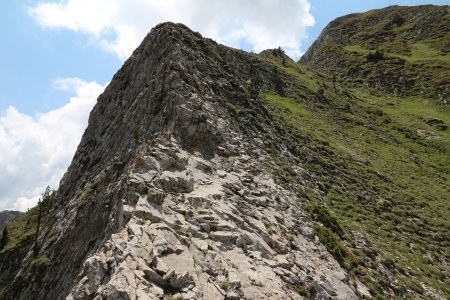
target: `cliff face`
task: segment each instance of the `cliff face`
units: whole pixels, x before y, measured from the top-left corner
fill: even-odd
[[[277,48],[256,55],[219,45],[180,24],[164,23],[154,28],[114,77],[91,112],[89,123],[72,162],[57,191],[48,195],[40,205],[9,224],[10,240],[0,252],[0,299],[346,299],[388,297],[432,298],[443,299],[449,295],[448,250],[450,158],[449,108],[437,105],[437,100],[412,91],[409,97],[397,97],[383,89],[339,77],[335,81],[321,56],[340,56],[345,47],[331,35],[337,50],[328,47],[325,32],[302,60],[307,66],[294,62]],[[360,19],[373,25],[383,20],[378,11]],[[369,63],[382,65],[356,53],[360,60],[352,66],[357,69]],[[336,20],[324,32],[353,19],[359,15]],[[429,29],[425,23],[423,31],[429,36],[441,34],[440,27]],[[443,68],[433,79],[445,81],[447,72]],[[448,8],[433,8],[438,16]],[[391,8],[387,8],[385,18],[391,21]]]
[[[29,252],[23,261],[30,266],[22,270],[26,283],[15,290],[19,299],[130,299],[157,299],[177,293],[185,299],[261,299],[265,298],[296,299],[302,297],[296,291],[314,290],[317,295],[329,295],[342,299],[357,298],[347,274],[315,238],[306,219],[301,199],[294,193],[284,188],[271,174],[269,167],[272,158],[265,151],[261,128],[256,128],[257,122],[238,122],[238,109],[248,108],[259,121],[270,125],[271,121],[258,96],[261,90],[276,90],[277,78],[272,76],[274,69],[246,53],[225,47],[205,39],[181,25],[167,23],[155,27],[115,76],[98,101],[89,118],[89,125],[54,200],[57,204],[40,233],[38,253]]]
[[[252,100],[250,92],[257,80],[264,89],[273,89],[272,78],[258,78],[271,71],[267,67],[252,63],[249,55],[223,47],[203,38],[180,25],[164,24],[155,28],[127,62],[100,99],[90,118],[91,122],[82,142],[103,140],[95,151],[87,149],[86,153],[97,152],[104,147],[106,154],[117,151],[129,156],[118,158],[126,164],[120,184],[123,192],[109,200],[117,226],[112,234],[97,250],[88,256],[67,299],[83,299],[96,296],[111,299],[156,299],[178,292],[184,299],[213,299],[246,297],[256,299],[277,297],[286,299],[300,297],[293,290],[296,283],[303,282],[307,285],[317,285],[319,293],[333,293],[341,298],[356,297],[345,273],[336,262],[319,258],[327,253],[315,242],[302,215],[297,196],[282,188],[258,162],[271,159],[261,151],[263,143],[258,132],[249,127],[244,134],[229,108],[233,104],[249,105]],[[79,172],[73,164],[61,185],[73,187],[67,178],[78,178],[71,172]],[[323,267],[311,273],[299,270],[306,264],[319,264]],[[95,198],[89,201],[99,202],[103,185],[100,177]],[[293,234],[298,229],[304,230],[305,234]],[[125,85],[116,84],[115,79],[123,80]],[[102,123],[97,120],[108,120],[109,116],[116,119]],[[118,115],[117,111],[125,110],[125,114]],[[292,250],[291,244],[300,250]],[[87,202],[87,207],[96,205]]]
[[[320,36],[300,60],[300,63],[307,65],[315,70],[327,73],[340,81],[345,81],[353,85],[364,85],[370,88],[399,95],[414,95],[421,94],[435,99],[444,104],[449,104],[450,53],[449,33],[450,29],[450,8],[446,6],[427,6],[406,7],[394,6],[364,13],[348,15],[337,19],[329,24],[323,31]],[[375,54],[376,49],[381,52],[381,57],[373,56],[370,60],[370,53]]]

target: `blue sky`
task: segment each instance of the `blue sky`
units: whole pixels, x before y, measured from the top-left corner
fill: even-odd
[[[52,79],[63,77],[77,77],[89,81],[94,80],[100,83],[108,82],[112,76],[122,64],[122,60],[113,53],[105,51],[83,34],[63,29],[43,29],[28,13],[28,8],[43,2],[34,0],[23,1],[3,0],[0,12],[0,31],[3,41],[3,45],[0,49],[0,80],[2,84],[0,92],[0,112],[12,105],[16,107],[22,112],[31,114],[52,109],[62,105],[67,99],[63,93],[52,86]],[[306,51],[308,47],[317,37],[327,23],[339,16],[355,12],[360,12],[392,5],[411,5],[428,4],[447,5],[450,1],[421,1],[417,0],[393,1],[366,1],[350,0],[346,1],[326,0],[311,1],[311,12],[315,20],[315,25],[307,30],[308,36],[302,45],[301,50]]]
[[[61,77],[78,77],[88,81],[107,82],[122,63],[120,59],[112,53],[106,52],[94,45],[85,36],[66,30],[59,30],[43,29],[27,12],[28,8],[39,1],[25,1],[3,0],[0,12],[0,35],[3,41],[0,50],[0,80],[1,84],[0,95],[0,112],[12,104],[24,113],[30,113],[46,111],[61,106],[67,100],[67,96],[52,87],[52,80]]]
[[[318,36],[327,23],[342,15],[393,5],[410,5],[427,4],[448,5],[450,1],[430,1],[408,0],[403,1],[319,0],[254,0],[250,1],[230,0],[90,0],[44,0],[2,0],[0,14],[0,32],[2,39],[0,53],[0,209],[25,209],[33,205],[47,184],[55,188],[70,161],[87,122],[88,113],[94,104],[97,96],[145,34],[155,25],[163,21],[181,21],[202,34],[231,46],[257,52],[267,48],[282,46],[293,57],[298,58]]]

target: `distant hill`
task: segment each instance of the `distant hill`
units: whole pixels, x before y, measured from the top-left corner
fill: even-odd
[[[2,229],[13,219],[17,216],[21,214],[22,214],[22,212],[16,211],[10,211],[6,210],[1,212],[0,213],[0,229]]]
[[[300,63],[306,65],[312,69],[334,76],[338,82],[345,82],[357,86],[364,86],[401,96],[423,95],[436,100],[440,103],[449,105],[450,69],[450,6],[441,6],[425,5],[412,7],[393,6],[383,9],[372,10],[365,13],[353,14],[338,18],[329,24],[301,59]]]

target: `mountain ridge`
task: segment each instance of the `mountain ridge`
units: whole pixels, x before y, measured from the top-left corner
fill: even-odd
[[[444,298],[446,255],[440,252],[449,241],[445,236],[445,214],[442,222],[430,219],[427,214],[434,213],[434,203],[442,203],[449,188],[445,145],[448,141],[446,112],[413,99],[407,100],[378,95],[347,85],[346,81],[333,82],[329,74],[321,74],[293,61],[278,48],[256,55],[219,45],[180,24],[164,23],[155,27],[118,72],[100,97],[89,118],[89,124],[72,162],[57,191],[46,203],[11,224],[11,229],[18,239],[14,242],[27,252],[19,253],[11,242],[0,254],[0,294],[3,298],[72,299],[160,299],[164,297],[191,299],[261,299],[278,297],[284,299],[320,298],[347,299],[379,297],[383,295]],[[400,246],[413,239],[418,246],[410,252],[414,260],[422,258],[421,251],[430,251],[440,266],[433,262],[424,270],[408,270],[409,264],[395,256],[404,255],[404,249],[383,247],[394,240]],[[382,159],[409,173],[426,174],[434,190],[419,192],[412,189],[419,181],[394,172],[393,167],[380,164]],[[407,103],[427,107],[427,119],[405,119],[398,115]],[[32,238],[39,210],[45,211],[36,248]],[[391,160],[389,151],[407,154],[403,162]],[[364,148],[365,142],[372,144],[372,152]],[[412,203],[421,205],[407,210],[405,206]],[[404,219],[397,218],[391,212],[404,214]],[[15,256],[15,263],[2,264]],[[418,232],[407,232],[407,225]],[[397,236],[398,228],[405,237]]]
[[[446,6],[423,5],[413,7],[393,6],[363,13],[353,14],[336,19],[326,26],[319,37],[301,58],[299,62],[317,71],[325,72],[339,80],[358,85],[364,84],[370,88],[403,96],[422,94],[435,99],[444,104],[449,104],[448,79],[450,75],[450,42],[448,38],[450,13],[450,8]],[[365,57],[376,49],[385,55],[376,60],[369,60]]]

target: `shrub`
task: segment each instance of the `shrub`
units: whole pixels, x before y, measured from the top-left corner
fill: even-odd
[[[325,227],[319,225],[315,225],[314,230],[320,241],[324,245],[328,251],[338,262],[343,268],[350,269],[345,263],[346,259],[351,255],[344,245],[341,242],[338,236],[329,229]]]
[[[230,111],[232,111],[234,114],[239,115],[240,111],[233,103],[227,101],[226,104],[226,105]]]
[[[317,92],[319,95],[323,96],[324,95],[324,91],[325,91],[323,87],[320,87]]]
[[[368,53],[366,57],[368,61],[376,61],[380,60],[384,58],[384,51],[380,50],[377,49],[375,52],[372,52]]]
[[[339,224],[337,220],[329,211],[326,207],[317,203],[313,203],[309,208],[310,213],[313,220],[321,223],[326,227],[331,230],[335,233],[342,237],[343,235],[343,231]]]
[[[143,134],[141,130],[139,129],[135,129],[133,132],[133,138],[136,144],[140,145],[142,142]]]
[[[312,283],[307,286],[306,286],[302,283],[297,283],[292,286],[292,287],[295,292],[300,295],[306,298],[306,299],[310,299],[314,297],[316,294],[316,289],[314,283]]]
[[[39,275],[45,273],[46,270],[50,262],[50,260],[47,256],[43,255],[45,256],[41,256],[33,260],[29,265],[27,274],[30,275]]]
[[[222,282],[221,287],[222,289],[227,290],[231,287],[229,286],[231,286],[229,281],[226,280]]]
[[[9,227],[5,226],[2,233],[2,236],[0,240],[0,250],[1,250],[5,247],[8,242],[9,238],[8,233],[8,228]]]
[[[392,23],[399,27],[403,25],[405,21],[405,20],[400,14],[396,14],[393,16]]]
[[[47,271],[47,269],[50,263],[50,259],[46,256],[45,255],[38,257],[31,262],[26,268],[24,274],[24,280],[27,282],[34,282],[38,284],[40,284],[45,275]]]

